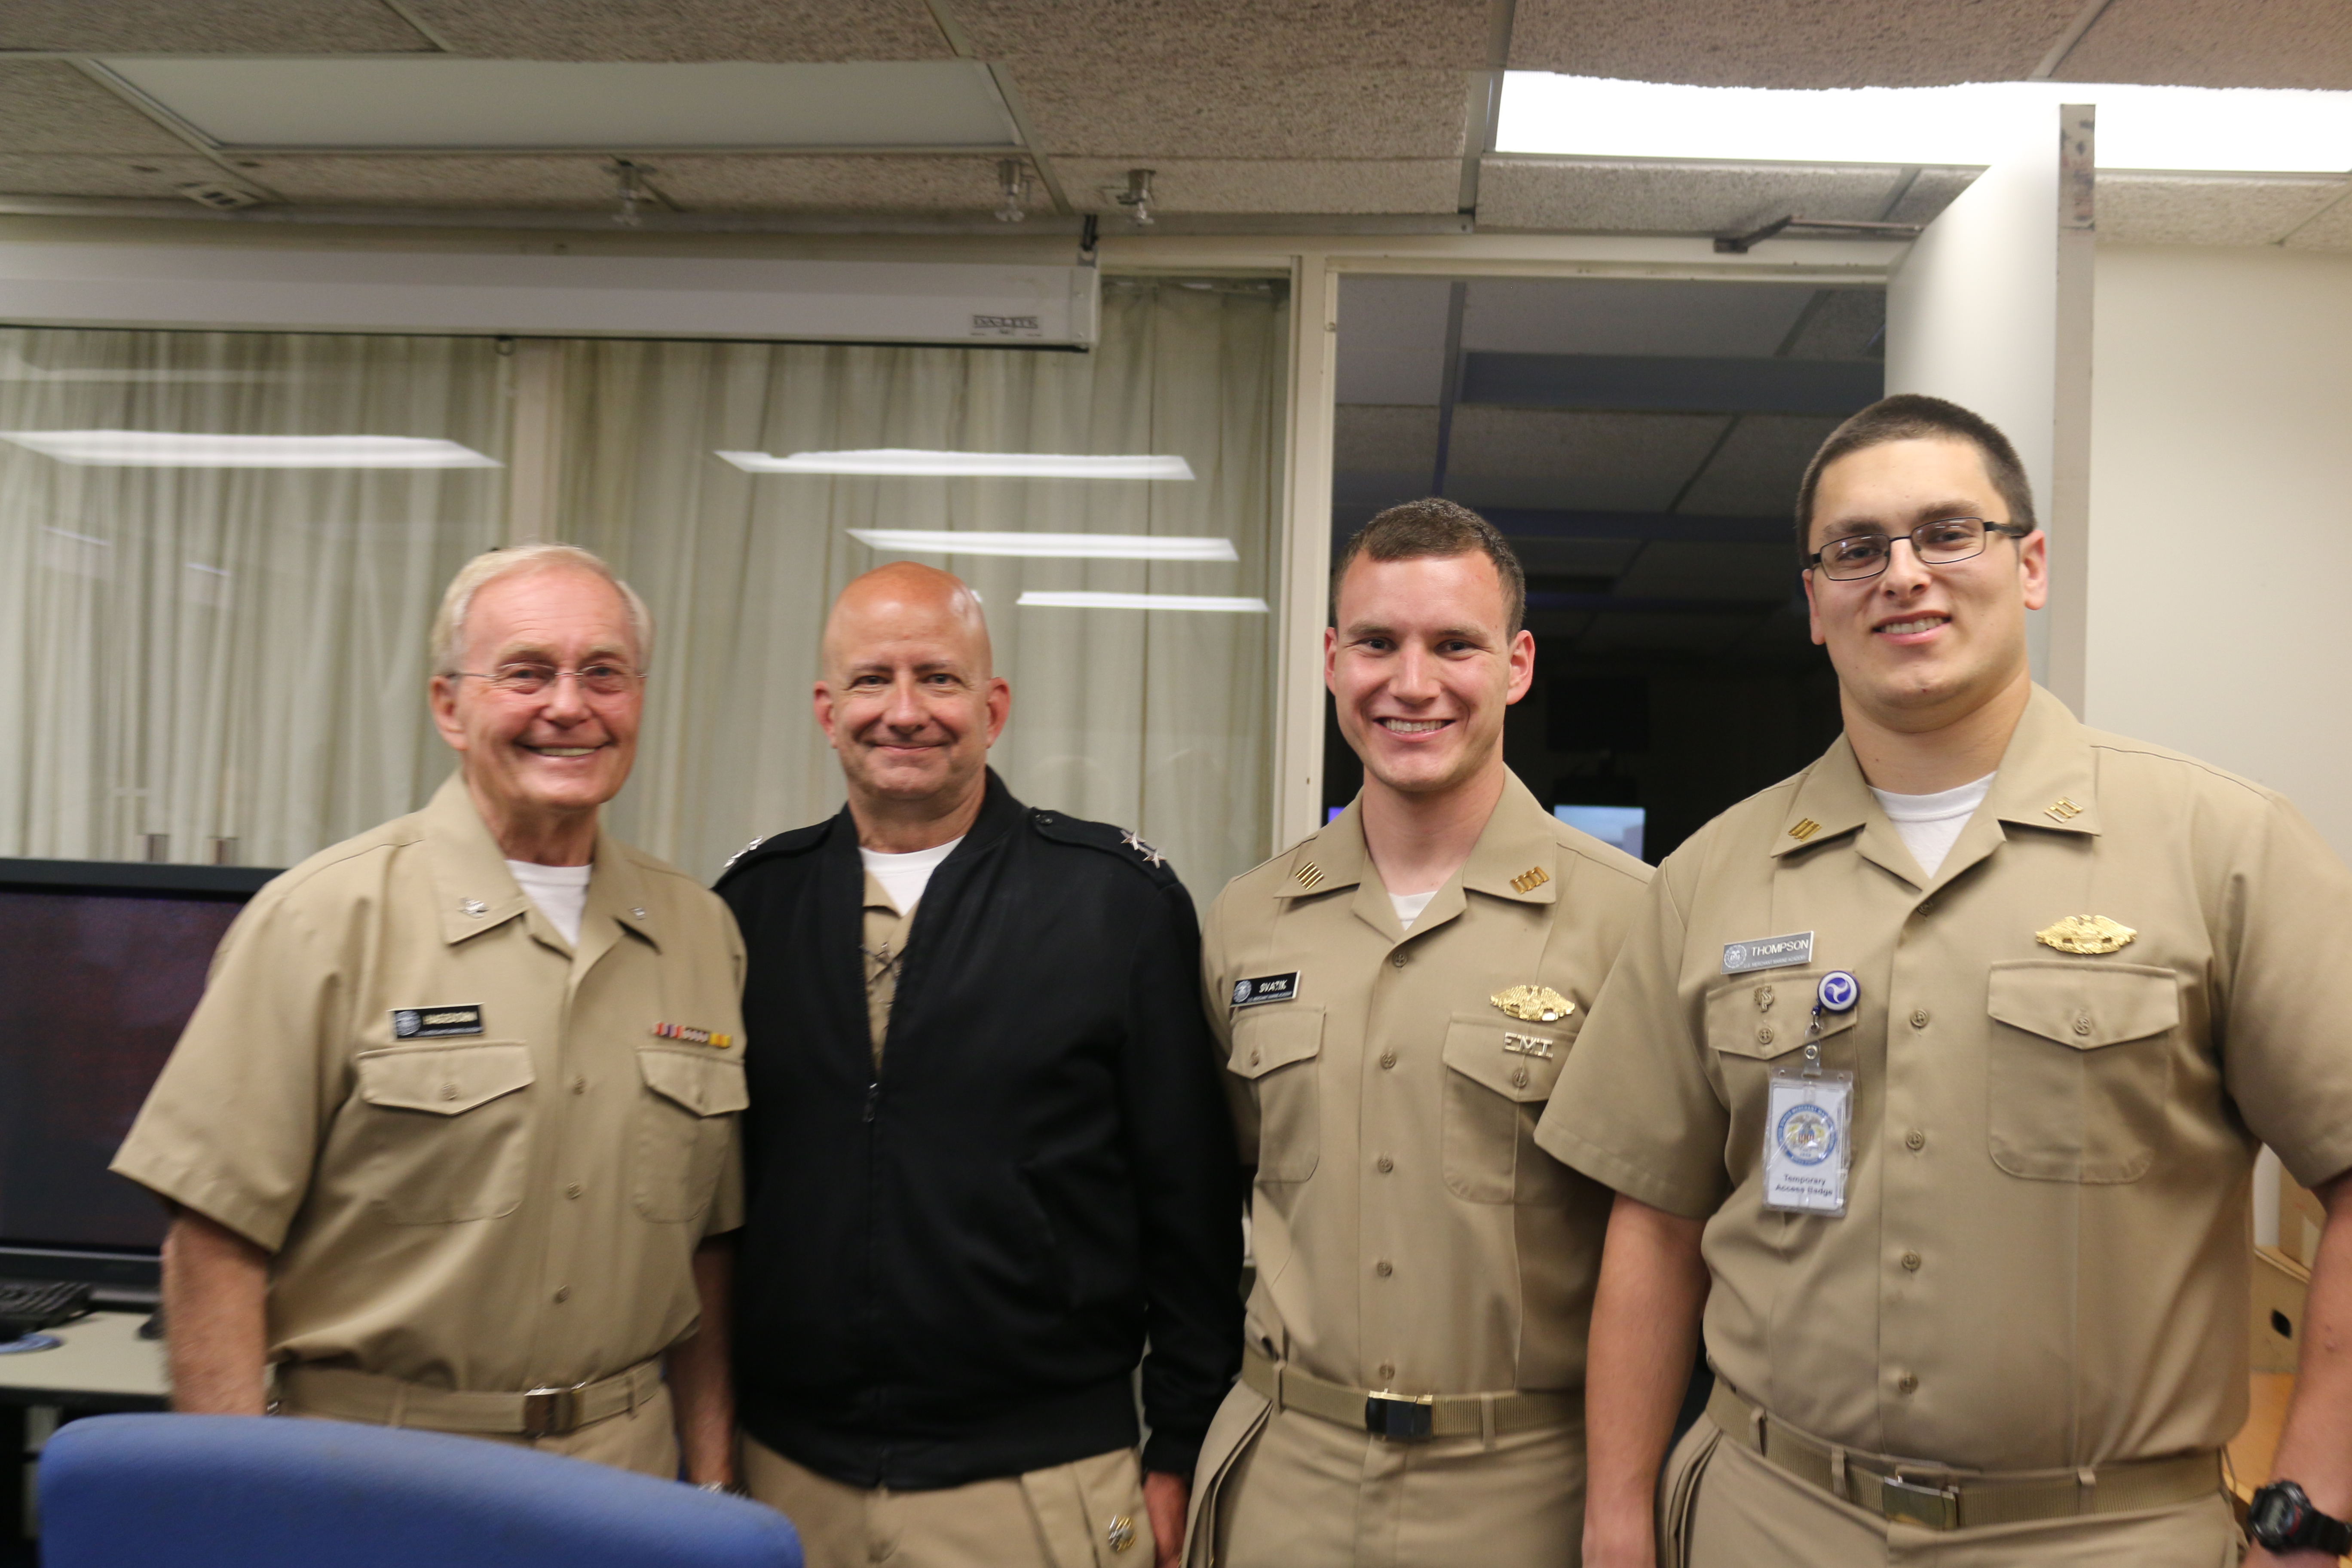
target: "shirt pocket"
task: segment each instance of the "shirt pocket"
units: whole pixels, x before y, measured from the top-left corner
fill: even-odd
[[[1443,1177],[1448,1189],[1460,1197],[1481,1203],[1556,1204],[1565,1202],[1570,1186],[1564,1171],[1535,1144],[1534,1131],[1581,1022],[1581,1012],[1555,1024],[1528,1024],[1482,1014],[1454,1015],[1441,1053],[1444,1068],[1440,1152]]]
[[[1227,1069],[1250,1083],[1259,1113],[1258,1182],[1293,1182],[1309,1179],[1319,1163],[1319,1096],[1317,1077],[1323,1039],[1324,1011],[1295,1002],[1269,1005],[1263,1010],[1245,1010],[1233,1022],[1233,1047]]]
[[[664,1223],[697,1220],[706,1212],[724,1168],[728,1146],[738,1129],[730,1117],[749,1106],[745,1071],[740,1059],[703,1050],[639,1047],[636,1058],[646,1092],[641,1098],[631,1173],[632,1203],[643,1218]]]
[[[1854,1035],[1860,1006],[1838,1013],[1822,1012],[1819,1034],[1812,1033],[1812,1014],[1819,980],[1829,969],[1744,975],[1720,984],[1705,998],[1705,1030],[1731,1121],[1726,1153],[1727,1168],[1735,1173],[1760,1170],[1764,1124],[1769,1113],[1769,1086],[1774,1071],[1802,1073],[1802,1049],[1809,1040],[1820,1047],[1821,1067],[1826,1071],[1855,1071]]]
[[[372,1206],[391,1224],[439,1224],[501,1217],[520,1207],[525,1185],[533,1107],[528,1091],[534,1080],[529,1047],[521,1042],[470,1041],[462,1045],[404,1047],[360,1052],[354,1060],[361,1106],[352,1164]]]
[[[1999,963],[1989,973],[1988,1009],[1992,1021],[1988,1056],[1990,1148],[1993,1163],[2014,1176],[2036,1180],[2103,1184],[2134,1183],[2147,1173],[2162,1141],[2168,1100],[2174,1034],[2181,1018],[2178,976],[2168,968],[2055,960]]]

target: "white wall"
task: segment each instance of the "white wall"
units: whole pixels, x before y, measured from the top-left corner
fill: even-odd
[[[2286,792],[2346,858],[2352,858],[2352,258],[2261,248],[2101,247],[2096,279],[2085,721],[2179,749]]]

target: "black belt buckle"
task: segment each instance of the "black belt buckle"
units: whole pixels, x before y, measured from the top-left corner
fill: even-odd
[[[579,1426],[579,1394],[587,1386],[585,1383],[563,1388],[541,1387],[523,1393],[521,1436],[533,1438],[567,1435]]]
[[[1365,1426],[1369,1434],[1391,1441],[1418,1441],[1430,1439],[1433,1431],[1433,1395],[1401,1396],[1377,1391],[1366,1398]]]
[[[1924,1485],[1897,1476],[1885,1479],[1881,1484],[1881,1511],[1885,1519],[1911,1523],[1933,1530],[1950,1531],[1959,1528],[1959,1492],[1956,1487]]]

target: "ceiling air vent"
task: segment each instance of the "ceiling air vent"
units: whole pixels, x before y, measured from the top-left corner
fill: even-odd
[[[259,195],[225,181],[209,181],[183,184],[176,187],[181,194],[203,205],[218,210],[235,210],[259,205],[263,199]]]

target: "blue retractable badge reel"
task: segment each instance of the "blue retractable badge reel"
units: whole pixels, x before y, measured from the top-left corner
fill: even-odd
[[[1832,1013],[1843,1013],[1852,1008],[1857,1001],[1859,993],[1858,984],[1851,973],[1843,971],[1832,971],[1822,976],[1818,988],[1818,999],[1821,1009]]]

